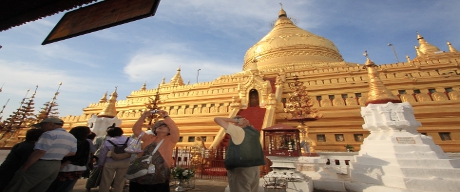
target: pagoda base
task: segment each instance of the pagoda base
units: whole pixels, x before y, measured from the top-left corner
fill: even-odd
[[[371,104],[360,109],[366,123],[362,127],[371,131],[371,133],[364,141],[358,155],[354,156],[354,161],[350,163],[350,168],[351,178],[353,182],[364,184],[385,186],[398,189],[404,191],[458,191],[460,188],[460,159],[450,159],[448,155],[444,153],[438,145],[435,145],[431,137],[419,134],[416,129],[422,124],[415,120],[412,107],[408,102],[403,103]]]

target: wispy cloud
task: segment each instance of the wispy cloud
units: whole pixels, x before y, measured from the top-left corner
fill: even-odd
[[[124,69],[124,71],[129,77],[130,81],[139,82],[148,81],[156,83],[161,82],[162,78],[166,78],[167,83],[175,74],[177,69],[181,68],[181,75],[185,84],[189,81],[192,83],[196,83],[196,79],[198,75],[198,69],[201,69],[199,75],[199,82],[207,81],[211,81],[217,78],[221,75],[230,74],[240,71],[241,67],[235,67],[226,63],[218,62],[214,62],[203,60],[195,60],[190,57],[184,57],[183,55],[163,54],[139,54],[134,57]]]
[[[3,82],[5,82],[5,87],[8,87],[8,92],[20,96],[27,89],[35,87],[37,85],[39,85],[40,89],[49,92],[46,94],[53,93],[54,95],[54,92],[60,82],[64,82],[65,86],[64,90],[74,92],[78,92],[81,85],[90,86],[91,80],[86,77],[79,77],[78,74],[74,74],[70,71],[58,70],[48,67],[43,67],[37,63],[30,63],[18,61],[8,62],[0,59],[0,69],[1,67],[0,75]]]

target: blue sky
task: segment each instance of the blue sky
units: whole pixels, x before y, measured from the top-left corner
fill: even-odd
[[[400,61],[405,61],[405,54],[414,59],[415,53],[414,46],[418,44],[416,37],[416,30],[430,43],[445,51],[449,51],[445,42],[449,40],[456,49],[460,51],[460,1],[454,0],[433,1],[427,0],[395,0],[377,1],[355,0],[304,0],[300,1],[288,0],[273,1],[269,0],[177,0],[171,1],[163,0],[160,4],[155,16],[43,46],[42,42],[64,13],[48,17],[0,32],[0,85],[4,87],[0,95],[0,107],[10,100],[4,111],[4,119],[17,109],[27,89],[31,89],[30,96],[35,86],[39,86],[35,101],[36,111],[52,98],[58,86],[59,82],[63,82],[57,100],[61,116],[82,114],[82,109],[99,100],[106,90],[110,93],[118,86],[119,100],[124,99],[134,90],[139,90],[146,81],[148,90],[156,87],[164,76],[169,81],[180,66],[182,76],[185,82],[196,83],[197,70],[200,69],[199,82],[211,81],[222,75],[232,74],[241,70],[245,52],[271,30],[271,23],[277,19],[281,1],[289,17],[294,18],[297,25],[304,29],[334,41],[346,62],[365,63],[362,53],[367,50],[371,59],[378,64],[384,64],[397,62],[392,50],[387,44],[392,42]]]

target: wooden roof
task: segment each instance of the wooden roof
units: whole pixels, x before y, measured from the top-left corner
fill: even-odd
[[[63,11],[70,10],[89,3],[95,2],[98,0],[0,0],[0,32],[22,24],[40,19],[44,17],[50,16]]]

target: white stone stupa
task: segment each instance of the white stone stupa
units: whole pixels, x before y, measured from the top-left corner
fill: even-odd
[[[115,90],[110,96],[109,100],[107,102],[106,97],[106,93],[100,101],[101,102],[105,102],[107,103],[102,112],[97,115],[98,116],[94,115],[88,120],[88,124],[91,129],[92,133],[93,132],[99,137],[105,136],[107,128],[111,126],[115,126],[119,127],[120,126],[122,122],[121,120],[117,118],[116,105],[117,96],[118,96],[117,92],[117,88],[115,88]]]
[[[400,99],[392,94],[384,85],[380,79],[377,66],[368,58],[365,65],[367,69],[369,77],[369,94],[366,106],[361,108],[361,114],[364,120],[363,128],[370,131],[370,135],[365,138],[358,155],[354,156],[354,160],[351,163],[350,172],[352,181],[345,183],[345,188],[349,191],[455,191],[460,191],[460,159],[450,159],[437,144],[436,146],[431,137],[420,134],[416,129],[422,125],[415,118],[412,106],[407,102],[401,103]]]

